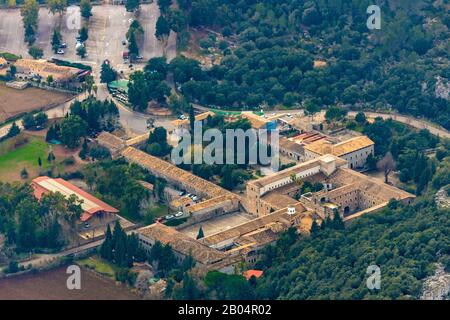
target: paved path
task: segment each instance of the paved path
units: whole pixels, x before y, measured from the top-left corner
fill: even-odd
[[[19,263],[19,267],[20,266],[26,267],[31,264],[34,268],[37,267],[42,266],[51,262],[56,259],[68,256],[74,254],[82,253],[88,251],[97,247],[101,245],[104,239],[101,239],[96,241],[77,247],[68,250],[53,254],[40,254],[36,255],[33,259],[29,260]],[[2,269],[0,268],[2,272],[5,267]]]
[[[423,120],[418,119],[411,116],[402,115],[396,114],[391,114],[375,112],[365,111],[366,117],[373,118],[380,117],[384,119],[392,119],[399,122],[403,123],[418,129],[426,129],[430,131],[434,135],[442,137],[450,138],[450,134],[448,130],[436,124]],[[347,114],[352,117],[356,116],[357,112],[352,111]]]

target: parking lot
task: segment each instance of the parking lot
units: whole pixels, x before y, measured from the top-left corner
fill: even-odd
[[[180,230],[179,231],[195,239],[197,237],[200,226],[202,227],[205,237],[227,230],[236,226],[252,220],[252,217],[247,214],[241,213],[237,213],[226,214],[197,224],[195,224],[187,227]]]
[[[71,61],[81,61],[94,67],[94,73],[97,77],[99,67],[104,60],[108,59],[116,69],[128,71],[128,64],[124,64],[122,54],[126,47],[122,43],[133,19],[138,19],[144,29],[144,35],[140,48],[144,61],[156,56],[161,56],[163,52],[162,44],[154,37],[156,21],[159,16],[159,9],[156,2],[151,4],[143,4],[138,14],[127,12],[124,6],[112,5],[106,5],[94,6],[92,10],[92,16],[89,20],[89,38],[86,43],[87,57],[83,59],[76,55],[75,47],[78,30],[71,27],[72,24],[66,22],[76,20],[80,14],[78,6],[72,6],[67,9],[67,13],[61,17],[57,14],[53,15],[45,8],[41,8],[39,12],[39,22],[35,45],[43,49],[44,53],[44,58],[48,59],[54,56]],[[10,52],[25,57],[29,57],[27,44],[23,41],[24,35],[22,20],[19,9],[0,9],[0,51]],[[68,43],[64,55],[55,55],[51,47],[51,38],[55,27],[59,27],[63,42]]]

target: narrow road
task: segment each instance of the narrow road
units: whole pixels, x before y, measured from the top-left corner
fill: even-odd
[[[19,266],[27,267],[31,264],[35,268],[47,264],[56,259],[68,256],[74,254],[82,253],[88,251],[97,247],[101,245],[104,239],[101,239],[78,247],[76,247],[68,250],[53,254],[42,254],[36,255],[36,257],[30,260],[19,263]],[[0,268],[0,272],[3,272],[3,269]]]
[[[366,117],[373,118],[380,117],[384,119],[392,119],[398,122],[403,123],[418,129],[426,129],[430,131],[434,135],[441,137],[450,138],[450,134],[448,130],[438,125],[433,123],[433,124],[427,121],[418,119],[411,116],[402,115],[396,114],[391,114],[375,112],[365,111]],[[347,114],[352,117],[356,116],[357,112],[351,111]]]
[[[384,113],[368,111],[364,111],[365,115],[369,118],[373,118],[380,117],[384,119],[392,119],[398,122],[400,122],[420,130],[421,129],[425,129],[429,130],[431,134],[441,137],[450,138],[450,132],[444,128],[436,124],[432,123],[428,121],[417,119],[411,116],[395,114]],[[274,110],[269,112],[278,114],[283,113],[289,113],[293,114],[298,113],[304,111],[301,109],[294,109],[290,110]],[[210,111],[210,108],[196,104],[193,104],[194,108],[198,110],[203,112]],[[351,117],[355,117],[358,112],[354,111],[349,111],[348,114]],[[225,112],[228,110],[220,110]]]

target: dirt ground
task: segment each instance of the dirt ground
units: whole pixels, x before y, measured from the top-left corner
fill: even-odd
[[[7,87],[5,84],[0,82],[0,122],[1,122],[25,112],[29,112],[35,110],[44,109],[59,105],[71,98],[71,95],[54,91],[50,91],[36,88],[28,88],[24,90],[19,90]]]
[[[0,300],[134,300],[139,298],[129,290],[123,287],[116,285],[113,281],[106,279],[87,270],[81,269],[81,290],[68,290],[66,284],[67,279],[69,275],[66,274],[66,268],[59,268],[36,274],[28,274],[7,279],[0,279]]]

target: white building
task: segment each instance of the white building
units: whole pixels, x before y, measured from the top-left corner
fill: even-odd
[[[333,145],[331,142],[325,139],[304,146],[305,154],[305,160],[311,160],[326,154],[332,154],[347,161],[350,168],[360,168],[364,166],[369,155],[374,153],[374,142],[366,136],[359,136]]]

